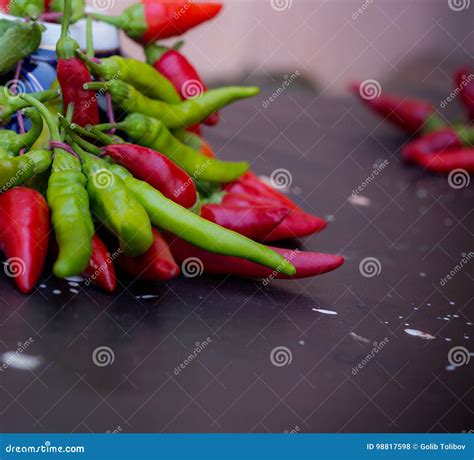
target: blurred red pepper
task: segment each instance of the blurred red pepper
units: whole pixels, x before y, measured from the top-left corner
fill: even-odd
[[[242,207],[218,204],[210,204],[202,206],[201,211],[201,217],[257,241],[261,241],[268,235],[283,221],[290,211],[287,207],[277,205],[272,207],[264,206],[258,206]]]
[[[95,285],[110,293],[116,290],[117,280],[115,270],[113,263],[112,257],[106,246],[96,233],[94,235],[92,241],[92,255],[88,266],[82,275],[86,280]]]
[[[131,5],[119,16],[114,17],[98,13],[91,13],[91,16],[97,19],[114,25],[120,28],[132,39],[144,45],[154,43],[155,41],[181,35],[191,29],[216,16],[222,8],[222,3],[198,3],[194,1],[168,0],[142,0],[142,2]]]
[[[470,122],[474,122],[474,74],[472,74],[470,70],[468,66],[460,68],[455,74],[454,79],[456,90],[460,91],[459,96],[461,101],[467,112],[468,117]]]
[[[418,99],[405,97],[403,98],[389,94],[384,93],[374,97],[365,97],[363,93],[363,85],[358,82],[354,82],[350,87],[353,92],[362,102],[385,120],[400,128],[404,131],[410,134],[414,134],[424,132],[431,132],[438,129],[444,125],[438,116],[432,104]]]
[[[183,100],[196,98],[209,89],[188,59],[175,48],[183,43],[179,42],[175,47],[170,48],[153,44],[146,47],[145,52],[148,63],[171,81]],[[208,117],[204,122],[207,125],[216,125],[219,120],[219,116],[217,112]]]
[[[198,248],[175,236],[165,232],[164,235],[169,244],[171,251],[178,262],[181,263],[190,257],[195,257],[202,261],[204,272],[212,274],[221,274],[225,275],[230,274],[236,276],[245,277],[285,279],[297,279],[315,276],[335,270],[344,263],[344,258],[337,255],[324,254],[294,250],[277,248],[270,248],[282,255],[296,267],[296,274],[290,277],[249,261],[240,258],[220,255]]]
[[[28,294],[34,287],[41,275],[47,253],[50,227],[49,220],[49,207],[41,194],[33,189],[18,187],[9,190],[0,195],[0,244],[9,264],[9,268],[4,271],[14,279],[20,291]]]
[[[462,169],[469,173],[474,173],[474,148],[469,148],[453,149],[443,153],[441,153],[428,156],[423,154],[416,155],[413,159],[414,162],[419,165],[430,171],[440,173],[448,173],[456,169]]]
[[[141,256],[135,257],[131,257],[120,255],[117,260],[119,267],[126,273],[137,278],[154,281],[159,280],[165,281],[176,278],[180,273],[180,268],[176,263],[171,253],[167,243],[156,229],[152,228],[154,239],[153,243],[149,250]]]

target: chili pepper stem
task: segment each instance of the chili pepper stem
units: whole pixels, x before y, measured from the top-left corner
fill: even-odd
[[[120,16],[110,16],[103,14],[97,13],[93,12],[95,13],[90,13],[90,16],[97,20],[105,22],[113,25],[119,28],[121,28],[122,27],[124,22],[122,17]]]
[[[83,85],[83,89],[88,90],[107,90],[108,86],[109,85],[105,82],[88,82]]]
[[[51,139],[57,141],[61,141],[60,133],[59,132],[58,125],[54,122],[53,117],[44,104],[34,98],[30,95],[26,94],[19,95],[19,97],[38,110],[47,123],[50,133]]]
[[[102,66],[103,64],[96,62],[91,58],[94,56],[89,56],[89,54],[87,54],[83,53],[80,49],[76,49],[75,52],[76,56],[87,64],[87,66],[91,69],[93,73],[98,73],[96,74],[101,75],[102,71]]]
[[[87,15],[86,20],[86,38],[87,44],[86,51],[86,55],[90,58],[94,57],[93,35],[92,34],[92,17],[89,15]]]

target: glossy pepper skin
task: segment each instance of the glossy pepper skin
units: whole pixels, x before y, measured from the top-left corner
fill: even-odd
[[[87,178],[82,174],[80,161],[69,153],[59,148],[55,148],[51,172],[48,183],[47,198],[51,213],[51,218],[59,251],[58,256],[53,266],[53,272],[57,277],[62,278],[78,275],[84,271],[88,265],[92,251],[92,238],[95,231],[89,209],[89,199],[85,187]],[[24,100],[39,111],[47,123],[52,140],[61,141],[57,124],[48,110],[44,105],[29,95],[21,95]]]
[[[51,152],[46,150],[33,150],[21,156],[14,157],[0,158],[0,191],[4,191],[15,186],[22,184],[33,176],[40,174],[48,170],[51,164]]]
[[[236,232],[256,241],[261,241],[275,229],[288,215],[291,211],[287,207],[277,206],[255,206],[243,207],[219,204],[211,204],[202,206],[200,216],[223,227]]]
[[[459,98],[463,106],[465,107],[469,122],[474,122],[474,75],[471,71],[469,67],[465,66],[457,70],[454,77],[455,88],[460,90]]]
[[[12,189],[0,195],[0,244],[9,264],[8,274],[13,277],[18,289],[25,294],[31,292],[42,273],[48,249],[48,237],[50,228],[49,219],[49,211],[47,203],[41,194],[31,189],[21,187]]]
[[[25,116],[31,120],[31,127],[28,132],[21,134],[8,130],[0,130],[0,146],[6,150],[12,155],[18,155],[21,149],[29,149],[36,141],[40,135],[43,129],[43,119],[36,109],[28,108],[23,110]]]
[[[121,57],[116,55],[101,59],[100,61],[93,60],[79,50],[75,54],[88,65],[93,74],[102,78],[110,82],[121,80],[125,81],[130,85],[138,90],[149,98],[161,100],[171,104],[175,104],[181,102],[180,96],[171,82],[162,74],[153,67],[146,63],[134,59]]]
[[[64,12],[61,27],[61,35],[56,46],[56,52],[58,60],[57,67],[57,75],[61,88],[65,113],[70,104],[74,104],[73,122],[82,126],[99,123],[99,113],[96,94],[92,91],[88,91],[83,88],[83,84],[91,80],[91,76],[87,67],[79,58],[75,56],[75,50],[79,49],[78,43],[68,36],[68,29],[71,13],[71,0],[64,0]]]
[[[208,142],[204,138],[197,134],[184,129],[173,130],[173,135],[184,144],[193,149],[199,152],[203,155],[209,158],[215,158],[216,156],[212,148]]]
[[[126,185],[145,208],[153,224],[171,233],[179,235],[183,239],[197,246],[215,253],[230,255],[247,259],[292,276],[295,272],[293,265],[273,251],[241,235],[223,228],[202,218],[194,213],[168,199],[148,184],[134,178],[123,168],[119,166],[112,166],[113,170],[122,177]]]
[[[245,162],[226,162],[214,159],[207,158],[198,152],[185,145],[175,138],[161,121],[141,114],[134,113],[127,116],[125,120],[115,125],[139,144],[148,147],[165,155],[188,173],[193,178],[197,177],[202,180],[219,183],[230,182],[238,178],[247,171],[249,165]],[[109,129],[111,125],[106,124],[98,126],[101,129]]]
[[[281,255],[295,266],[296,270],[295,274],[291,276],[285,275],[244,259],[216,254],[210,252],[199,248],[169,233],[165,233],[165,237],[175,258],[179,263],[183,263],[187,258],[192,257],[198,258],[201,262],[206,273],[228,275],[251,278],[294,279],[298,279],[316,276],[332,271],[340,267],[344,262],[344,258],[337,255],[325,254],[278,248],[270,248]]]
[[[117,262],[120,269],[131,276],[141,279],[152,281],[167,281],[176,278],[180,273],[180,269],[174,259],[166,242],[157,230],[153,227],[153,243],[146,253],[137,257],[129,257],[122,255],[118,257]]]
[[[99,287],[105,291],[111,293],[115,291],[117,286],[117,279],[112,257],[106,246],[96,233],[93,235],[92,242],[92,254],[88,265],[82,274],[82,276],[86,279],[86,283],[91,283]]]
[[[94,18],[114,25],[120,28],[132,39],[144,45],[152,43],[158,40],[180,35],[206,21],[210,20],[220,12],[222,5],[218,3],[200,3],[176,0],[175,1],[163,0],[143,0],[143,3],[137,3],[129,7],[119,16],[114,17],[96,13],[91,14]]]
[[[474,147],[468,148],[452,149],[447,152],[435,154],[429,156],[425,155],[418,155],[413,158],[414,162],[419,165],[430,171],[438,173],[448,173],[457,169],[461,169],[471,174],[474,174]]]
[[[145,48],[145,52],[148,63],[171,81],[183,100],[197,97],[209,89],[197,71],[185,56],[176,49],[151,44]],[[217,124],[219,120],[219,115],[217,111],[208,117],[203,123],[212,126]]]
[[[409,162],[413,162],[423,155],[431,155],[436,153],[447,152],[452,149],[458,149],[464,146],[474,145],[474,129],[467,129],[459,131],[451,128],[445,128],[421,137],[407,144],[402,150],[402,156],[405,161]]]
[[[352,91],[365,105],[384,119],[402,130],[410,134],[417,134],[431,132],[438,129],[443,126],[442,120],[437,116],[434,108],[431,104],[421,100],[410,98],[402,98],[394,95],[382,93],[377,97],[365,97],[363,86],[359,83],[353,83],[351,86]]]
[[[195,99],[189,99],[178,104],[169,104],[165,102],[148,98],[129,84],[119,80],[112,80],[106,83],[89,83],[83,86],[88,89],[106,91],[110,93],[114,102],[120,105],[123,110],[129,113],[138,113],[159,119],[170,129],[185,128],[194,125],[203,121],[216,111],[235,101],[255,96],[260,92],[259,88],[234,86],[224,87],[207,91]]]

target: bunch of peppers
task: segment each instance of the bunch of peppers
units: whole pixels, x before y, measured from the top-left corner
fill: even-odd
[[[23,293],[33,290],[41,275],[49,253],[54,259],[53,272],[56,277],[65,278],[81,274],[90,283],[112,293],[117,287],[117,269],[137,279],[166,281],[186,273],[186,262],[198,258],[204,272],[249,277],[295,279],[323,274],[339,267],[345,261],[341,256],[270,247],[263,243],[306,236],[324,229],[325,221],[304,211],[285,195],[267,185],[249,170],[249,163],[220,161],[205,140],[198,134],[200,124],[216,125],[219,110],[230,103],[258,94],[258,88],[233,86],[208,90],[191,64],[175,47],[169,49],[152,42],[157,39],[177,35],[214,16],[221,8],[220,4],[149,0],[131,7],[124,14],[134,25],[133,36],[146,46],[147,63],[118,56],[98,59],[93,56],[89,21],[87,53],[83,53],[67,31],[74,13],[72,0],[61,3],[62,21],[61,35],[56,47],[59,89],[20,95],[10,94],[7,88],[0,88],[0,121],[6,124],[15,113],[21,113],[32,125],[27,132],[0,131],[0,247],[7,259],[7,270]],[[107,93],[112,102],[108,123],[102,122],[96,93]],[[183,86],[189,79],[201,84],[200,94],[188,98]],[[120,25],[122,20],[100,16],[100,19]],[[45,126],[49,134],[46,143],[41,139]],[[121,118],[116,123],[114,110],[119,109]]]
[[[474,174],[474,75],[468,67],[459,68],[453,77],[454,91],[466,113],[466,121],[462,123],[449,124],[444,120],[431,103],[421,100],[382,93],[375,95],[377,97],[368,97],[360,83],[352,83],[351,89],[369,109],[410,136],[410,140],[405,144],[401,150],[402,159],[406,162],[420,166],[429,171],[437,173],[449,173],[454,170],[461,169]]]

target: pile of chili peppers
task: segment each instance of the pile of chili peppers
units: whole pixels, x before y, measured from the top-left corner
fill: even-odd
[[[460,168],[468,173],[474,173],[474,75],[467,66],[458,70],[455,74],[453,80],[454,89],[453,94],[457,96],[466,113],[466,122],[451,124],[442,118],[431,103],[421,100],[382,93],[377,94],[372,97],[364,93],[363,86],[358,83],[352,83],[351,89],[369,109],[410,136],[410,140],[405,144],[401,150],[402,159],[406,162],[420,166],[429,171],[437,173],[449,173]]]
[[[82,274],[86,281],[110,292],[116,290],[118,270],[138,280],[167,281],[185,273],[187,260],[198,260],[204,272],[245,277],[294,279],[319,275],[338,268],[345,261],[341,256],[270,247],[264,243],[307,236],[324,229],[325,221],[304,211],[285,195],[267,185],[250,171],[247,162],[229,162],[218,159],[200,133],[201,124],[213,126],[219,122],[219,110],[232,102],[258,94],[258,88],[236,86],[208,89],[194,67],[180,50],[181,43],[169,49],[155,41],[178,35],[215,16],[221,9],[221,4],[160,0],[147,0],[131,6],[121,17],[93,16],[121,27],[145,47],[147,63],[118,56],[95,59],[91,39],[91,18],[88,19],[88,48],[85,54],[68,34],[69,24],[80,14],[82,2],[52,0],[46,6],[39,0],[15,0],[25,15],[38,17],[53,4],[61,14],[61,36],[57,43],[57,76],[60,89],[16,95],[0,87],[0,121],[5,125],[17,111],[31,122],[28,132],[18,133],[4,129],[0,130],[0,245],[7,259],[6,269],[23,293],[31,292],[40,278],[48,256],[54,260],[52,271],[56,277],[65,278]],[[108,121],[99,109],[98,94],[107,93],[114,105],[108,107]],[[199,86],[199,95],[185,88],[190,81]]]

